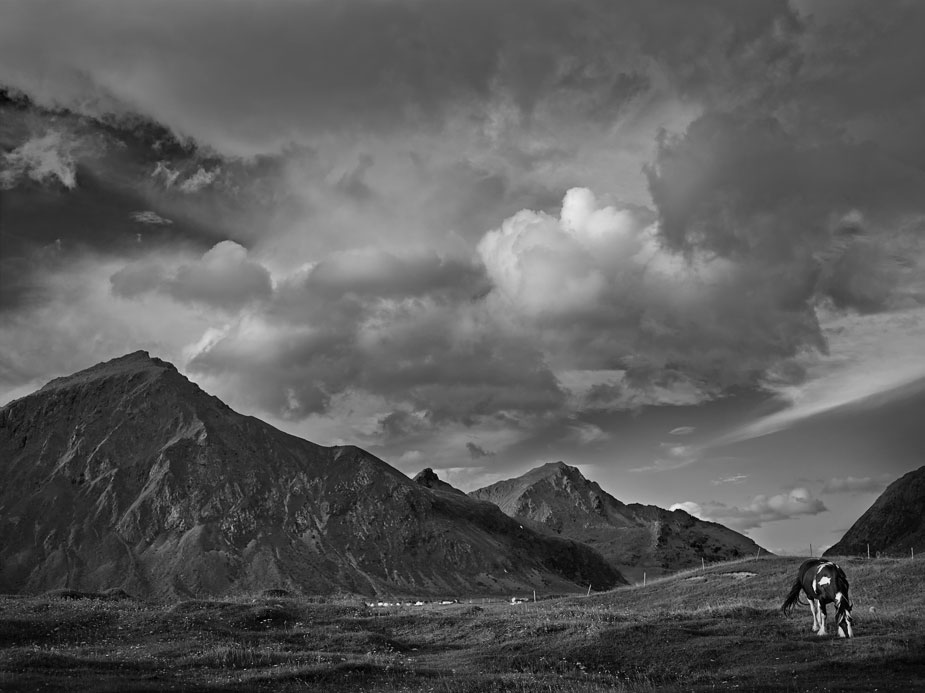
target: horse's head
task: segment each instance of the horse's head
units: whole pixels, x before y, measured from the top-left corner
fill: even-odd
[[[836,607],[835,621],[836,625],[836,631],[840,637],[853,637],[852,622],[851,614],[852,606],[848,594],[849,585],[846,577],[842,569],[837,567],[837,572],[835,578],[835,585],[836,591],[834,600]]]

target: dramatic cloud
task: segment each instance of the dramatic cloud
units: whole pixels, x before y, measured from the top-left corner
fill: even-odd
[[[76,185],[75,159],[73,151],[75,144],[64,133],[51,131],[43,135],[29,140],[10,152],[2,155],[3,170],[0,174],[0,189],[11,189],[25,179],[30,179],[39,183],[56,182],[68,189],[73,189]]]
[[[791,291],[775,281],[754,290],[755,269],[751,262],[683,249],[674,252],[661,244],[662,228],[636,212],[600,204],[588,189],[572,189],[566,194],[558,218],[542,212],[523,211],[506,220],[499,229],[487,233],[477,249],[495,288],[492,298],[497,312],[515,316],[517,325],[544,346],[551,363],[563,369],[624,370],[626,380],[618,386],[626,391],[665,391],[664,402],[692,403],[715,396],[721,389],[735,385],[755,385],[766,368],[804,348],[823,346],[817,323],[807,297],[794,300],[777,294]],[[599,400],[606,395],[600,388],[594,393]]]
[[[877,405],[877,395],[890,396],[890,391],[900,391],[905,386],[925,379],[925,362],[921,357],[921,346],[925,341],[925,308],[898,310],[874,315],[832,314],[825,318],[826,353],[804,352],[793,360],[784,362],[768,374],[765,386],[778,394],[787,406],[774,413],[759,418],[725,435],[715,442],[719,445],[728,444],[780,431],[807,418],[849,406]]]
[[[193,351],[189,367],[203,374],[230,378],[250,400],[283,417],[300,418],[326,410],[334,396],[351,390],[381,396],[434,424],[446,419],[466,420],[512,412],[539,413],[560,407],[564,396],[539,354],[528,342],[514,335],[506,336],[479,303],[459,302],[456,297],[473,277],[469,271],[457,272],[458,285],[446,286],[448,275],[432,272],[436,258],[409,265],[399,263],[393,273],[386,268],[372,275],[345,266],[343,275],[336,271],[344,257],[336,255],[282,281],[272,300],[260,314],[247,314],[206,335]],[[418,267],[419,275],[407,274],[410,267]]]
[[[169,295],[182,302],[196,302],[216,307],[234,309],[257,300],[268,298],[272,291],[270,275],[266,268],[248,258],[247,250],[233,241],[224,241],[214,246],[195,262],[179,264],[174,270],[159,262],[143,261],[129,265],[114,274],[111,279],[113,291],[116,295],[126,298],[132,298],[151,291],[158,291]]]
[[[102,1],[0,3],[0,184],[3,189],[3,253],[0,259],[0,385],[5,396],[119,353],[148,348],[236,407],[322,443],[356,442],[401,465],[453,470],[452,482],[464,487],[513,475],[551,453],[579,458],[661,505],[686,496],[718,499],[681,505],[703,516],[749,528],[821,512],[821,501],[796,492],[742,501],[752,483],[786,489],[795,477],[793,458],[735,459],[735,472],[707,447],[762,435],[920,381],[925,320],[925,98],[923,5],[801,0],[669,2],[634,0],[311,1],[217,2],[134,4]],[[877,478],[858,465],[813,471],[814,478],[855,476],[826,493]]]
[[[687,510],[691,508],[698,510],[699,517],[721,523],[738,530],[748,530],[758,528],[765,524],[803,516],[819,514],[828,510],[821,500],[813,497],[808,488],[798,487],[788,492],[771,496],[756,495],[744,506],[731,506],[716,502],[704,503],[683,502],[672,506]]]
[[[420,128],[460,114],[484,119],[488,134],[500,135],[531,117],[583,116],[590,121],[608,121],[653,81],[674,80],[686,94],[717,90],[758,74],[765,78],[786,56],[796,25],[785,3],[777,0],[746,9],[718,1],[688,8],[681,4],[663,7],[633,0],[615,5],[602,0],[567,5],[549,0],[442,2],[319,1],[303,3],[271,0],[256,14],[247,3],[171,2],[125,10],[119,2],[103,2],[79,9],[64,3],[14,5],[5,9],[0,36],[0,81],[29,91],[45,102],[81,108],[89,112],[131,110],[151,115],[176,131],[233,154],[274,151],[326,131]]]

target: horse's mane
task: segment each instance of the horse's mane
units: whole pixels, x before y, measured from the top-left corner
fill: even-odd
[[[849,583],[846,575],[844,571],[838,566],[836,566],[837,570],[836,577],[836,583],[838,590],[846,594],[847,594],[849,587]]]
[[[836,577],[835,579],[837,591],[843,593],[847,611],[851,612],[851,604],[848,591],[849,589],[849,582],[845,573],[840,567],[836,565]]]

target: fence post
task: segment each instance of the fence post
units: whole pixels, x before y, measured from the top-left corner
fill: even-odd
[[[867,555],[868,561],[870,558],[870,551],[869,542],[867,545]]]

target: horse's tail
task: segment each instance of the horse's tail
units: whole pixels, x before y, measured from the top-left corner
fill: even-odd
[[[789,614],[792,610],[795,604],[798,603],[802,585],[800,579],[797,579],[794,584],[790,592],[781,607],[781,611],[786,614]]]

